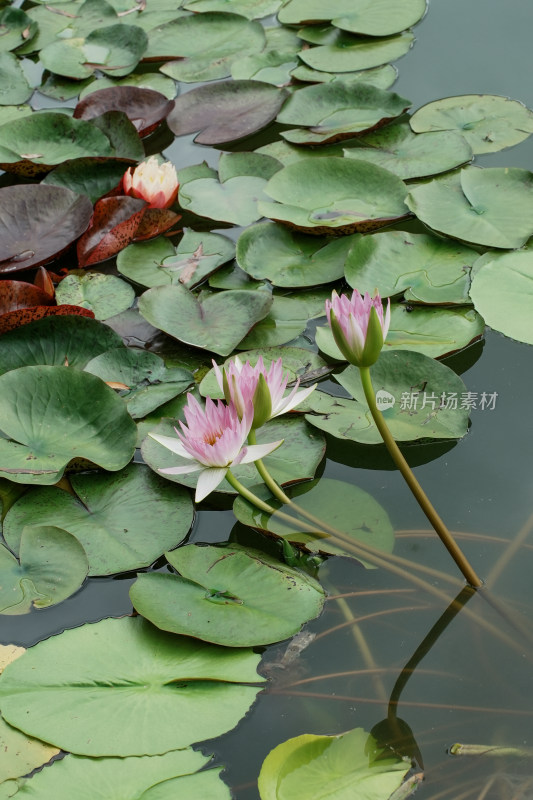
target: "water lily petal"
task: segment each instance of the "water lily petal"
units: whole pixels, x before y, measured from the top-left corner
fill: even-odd
[[[201,464],[196,463],[194,464],[181,466],[177,467],[165,468],[158,469],[158,472],[165,474],[171,474],[175,475],[180,474],[185,474],[201,470],[203,468]]]
[[[220,468],[216,467],[204,469],[199,475],[197,485],[195,496],[195,501],[200,502],[201,501],[217,488],[226,475],[228,468]]]
[[[279,440],[279,441],[271,443],[245,446],[242,452],[243,454],[239,461],[235,460],[234,463],[251,463],[263,458],[268,455],[280,446],[284,440]]]
[[[148,435],[156,441],[179,456],[188,459],[193,459],[194,457],[186,451],[182,444],[178,438],[150,433]]]

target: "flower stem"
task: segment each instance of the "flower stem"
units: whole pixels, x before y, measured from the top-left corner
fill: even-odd
[[[359,367],[361,380],[366,400],[377,428],[390,454],[423,511],[470,586],[477,588],[481,586],[482,582],[462,552],[444,523],[434,508],[406,461],[390,431],[381,412],[377,407],[369,367]]]

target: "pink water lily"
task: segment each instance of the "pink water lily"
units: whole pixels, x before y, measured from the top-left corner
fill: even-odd
[[[282,444],[283,440],[261,445],[245,445],[251,427],[253,416],[253,410],[251,406],[246,407],[242,416],[238,414],[236,408],[221,401],[214,402],[209,396],[203,408],[193,395],[187,394],[188,402],[184,410],[187,426],[180,421],[181,433],[175,428],[177,438],[153,433],[149,434],[153,439],[181,457],[191,461],[190,465],[167,468],[158,470],[161,474],[177,475],[199,471],[195,500],[199,502],[216,489],[226,475],[230,467],[246,463],[251,463],[266,456]]]
[[[129,168],[123,176],[122,183],[124,193],[144,200],[149,204],[148,208],[166,209],[170,207],[175,201],[179,186],[176,170],[173,164],[169,161],[159,164],[158,159],[152,156],[145,161],[140,163],[134,171]]]
[[[214,370],[220,389],[224,392],[227,402],[234,405],[240,417],[244,415],[244,409],[251,404],[254,410],[252,429],[260,427],[269,420],[293,409],[305,399],[315,389],[316,384],[309,388],[298,391],[299,379],[290,393],[285,396],[285,392],[290,375],[284,372],[281,358],[271,364],[267,371],[261,356],[253,367],[248,360],[244,365],[237,356],[222,371],[213,360]]]
[[[340,296],[333,290],[331,301],[326,300],[326,314],[336,343],[346,360],[358,367],[367,367],[372,365],[378,358],[389,329],[390,321],[390,298],[388,302],[386,312],[384,313],[382,302],[378,292],[372,298],[367,291],[363,297],[356,289],[350,298],[344,294]]]

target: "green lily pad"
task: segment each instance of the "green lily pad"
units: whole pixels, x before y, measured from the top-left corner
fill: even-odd
[[[264,645],[283,640],[299,631],[303,624],[321,613],[325,597],[321,585],[308,575],[259,551],[234,547],[200,546],[192,544],[167,554],[167,558],[179,575],[156,573],[140,575],[130,590],[130,596],[137,611],[160,629],[189,636],[230,647],[242,647]]]
[[[399,58],[409,51],[414,41],[413,33],[405,33],[384,39],[366,39],[339,30],[333,37],[334,42],[302,50],[299,54],[300,59],[308,66],[319,71],[332,72],[349,72],[377,67]]]
[[[59,754],[59,750],[37,740],[26,736],[19,731],[8,725],[0,717],[0,745],[3,755],[0,770],[0,799],[3,791],[6,798],[12,796],[9,792],[9,787],[12,780],[20,777],[45,764],[54,756]]]
[[[308,158],[320,158],[334,156],[343,158],[344,142],[322,145],[319,147],[304,147],[292,144],[282,139],[281,139],[258,148],[255,152],[270,156],[277,159],[284,166]]]
[[[400,4],[393,0],[337,0],[333,6],[325,0],[288,0],[278,14],[278,19],[282,24],[299,25],[315,22],[330,22],[337,28],[362,35],[380,37],[398,33],[410,27],[420,20],[426,9],[426,0],[404,0]]]
[[[475,307],[485,318],[489,326],[512,338],[533,345],[533,334],[531,324],[531,296],[533,292],[533,252],[529,247],[522,250],[510,253],[488,253],[481,257],[474,265],[472,285],[470,291],[470,295]]]
[[[284,124],[304,126],[310,130],[300,128],[282,131],[281,135],[288,141],[299,144],[316,144],[333,142],[352,137],[354,134],[381,126],[404,112],[410,106],[410,101],[394,93],[382,90],[367,84],[334,82],[330,84],[319,84],[298,90],[287,100],[277,117],[277,121]]]
[[[71,13],[74,7],[78,13],[81,7],[81,3],[76,4],[64,2],[54,4],[55,12],[46,7],[48,4],[30,8],[26,13],[33,23],[37,23],[37,33],[28,41],[19,47],[17,53],[19,55],[26,55],[38,52],[47,45],[55,41],[57,35],[64,31],[68,34],[74,35],[74,30],[72,27],[73,17],[66,15]],[[56,13],[65,10],[68,14]]]
[[[139,298],[139,311],[152,324],[184,343],[223,355],[229,355],[254,325],[266,316],[272,304],[272,298],[269,292],[226,291],[221,293],[205,290],[198,297],[181,285],[168,285],[151,288]]]
[[[177,89],[175,82],[170,78],[164,76],[159,73],[151,73],[141,74],[131,73],[127,76],[120,79],[115,79],[108,77],[103,77],[96,80],[91,80],[79,93],[79,100],[83,99],[90,94],[95,91],[114,86],[133,86],[144,89],[148,89],[159,92],[164,95],[170,100],[174,99],[176,95]]]
[[[464,304],[469,302],[470,268],[479,255],[475,250],[459,243],[425,234],[413,234],[403,231],[389,231],[369,236],[356,236],[345,263],[345,276],[349,285],[363,293],[367,291],[371,294],[377,289],[381,297],[397,296],[403,293],[404,299],[411,303],[444,304]]]
[[[0,105],[18,105],[26,102],[33,93],[33,88],[31,88],[23,71],[19,61],[13,54],[6,52],[0,52]]]
[[[344,263],[357,235],[344,237],[333,240],[319,239],[301,233],[289,231],[284,227],[275,223],[263,222],[246,229],[240,236],[237,242],[236,258],[240,267],[257,280],[268,279],[274,286],[298,288],[319,285],[335,281],[344,276]]]
[[[387,553],[392,552],[395,540],[393,528],[386,512],[372,496],[357,486],[328,478],[322,478],[288,489],[287,493],[296,505],[319,520],[323,520],[343,534],[347,534],[354,544],[361,543]],[[307,550],[327,554],[340,555],[353,558],[353,553],[339,540],[331,536],[319,537],[310,531],[321,530],[318,524],[297,513],[296,508],[290,508],[271,496],[264,485],[254,488],[254,492],[263,500],[295,521],[293,525],[276,513],[270,514],[260,510],[241,496],[237,496],[233,506],[234,514],[241,523],[276,535],[292,543],[304,545]],[[367,568],[372,568],[370,563],[357,558]]]
[[[410,124],[414,132],[433,131],[458,131],[469,143],[474,154],[493,152],[515,145],[527,138],[533,133],[533,112],[518,101],[495,95],[462,95],[440,99],[423,106],[411,116]]]
[[[287,296],[279,295],[274,295],[271,309],[266,317],[255,325],[239,345],[237,349],[246,349],[275,347],[293,340],[305,331],[310,320],[325,315],[325,300],[330,298],[330,292],[326,290],[319,290],[296,293]]]
[[[300,417],[296,415],[285,417],[277,417],[257,431],[258,444],[284,440],[283,445],[264,459],[265,466],[279,484],[288,484],[312,478],[325,452],[324,438],[314,430]],[[143,442],[141,450],[144,460],[154,470],[191,463],[169,451],[149,436]],[[254,464],[243,464],[231,469],[237,479],[248,488],[258,483],[259,477]],[[174,475],[165,475],[166,479],[192,488],[196,487],[198,472]],[[163,419],[159,425],[152,429],[154,433],[175,437],[174,421]],[[225,479],[217,488],[217,492],[235,494],[235,491]]]
[[[96,163],[90,158],[79,158],[60,165],[47,174],[42,183],[46,185],[61,186],[77,193],[87,195],[93,204],[99,199],[117,186],[124,175],[125,167],[124,161],[109,159],[101,163]]]
[[[306,734],[288,740],[272,750],[264,761],[258,781],[261,800],[322,800],[327,797],[331,800],[349,800],[354,797],[360,797],[366,800],[383,800],[392,796],[399,787],[411,767],[410,763],[395,755],[388,749],[379,748],[374,738],[361,728],[335,736],[321,736]]]
[[[235,263],[222,267],[209,277],[208,283],[211,288],[218,289],[226,289],[263,290],[268,288],[265,281],[258,281],[254,280]]]
[[[246,56],[233,62],[231,69],[232,79],[251,79],[280,87],[288,85],[291,81],[291,73],[299,64],[297,56],[292,52],[270,50],[262,53]]]
[[[261,214],[300,230],[314,234],[341,232],[368,231],[404,217],[409,212],[404,202],[406,188],[401,180],[382,168],[365,162],[334,157],[328,157],[311,160],[304,159],[283,168],[271,178],[264,191],[278,203],[259,202],[258,207]]]
[[[391,320],[389,332],[384,346],[386,350],[404,350],[415,351],[434,358],[441,358],[463,348],[483,335],[485,327],[483,318],[472,308],[464,307],[454,309],[434,307],[430,308],[419,306],[414,308],[394,303],[391,307]],[[316,330],[316,341],[320,350],[330,357],[340,360],[345,360],[334,340],[329,327],[323,327]]]
[[[143,465],[131,464],[118,473],[110,475],[102,472],[72,475],[70,479],[75,495],[53,486],[39,487],[29,491],[9,510],[4,522],[4,537],[11,550],[17,554],[23,550],[21,538],[28,526],[56,524],[78,541],[87,555],[90,575],[107,575],[136,570],[150,565],[167,550],[180,544],[188,533],[193,521],[193,508],[189,493],[165,480]]]
[[[249,20],[237,13],[206,12],[182,17],[168,24],[156,28],[149,32],[149,44],[144,58],[149,60],[178,59],[165,64],[160,71],[178,81],[189,82],[208,81],[230,76],[232,62],[246,54],[262,51],[265,44],[265,36],[263,28],[259,22]]]
[[[133,282],[149,287],[171,283],[173,276],[161,268],[164,259],[175,256],[176,249],[167,238],[160,236],[147,241],[131,243],[127,247],[120,251],[117,257],[117,268],[119,272]]]
[[[1,110],[1,125],[16,119],[20,119],[26,116],[33,114],[33,110],[29,104],[23,104],[21,105],[5,105]],[[1,63],[1,56],[0,61]]]
[[[281,166],[276,160],[266,155],[251,153],[226,153],[220,157],[218,176],[215,170],[207,167],[198,173],[191,167],[188,172],[180,171],[179,203],[181,207],[203,217],[232,223],[236,225],[247,226],[258,220],[262,215],[258,204],[263,200],[269,200],[264,190],[268,180]]]
[[[40,52],[40,59],[45,68],[53,73],[75,79],[84,79],[92,76],[96,69],[115,77],[124,77],[133,71],[142,57],[148,45],[148,37],[143,29],[134,25],[116,24],[97,28],[85,36],[78,35],[72,38],[59,39],[45,46]]]
[[[55,526],[42,525],[42,520],[37,520],[38,526],[24,527],[21,532],[18,559],[4,546],[0,544],[0,614],[17,615],[29,613],[34,608],[46,608],[61,602],[78,590],[87,576],[88,566],[87,557],[83,548],[74,537],[67,532]]]
[[[260,19],[277,12],[283,0],[190,0],[183,4],[184,8],[196,13],[204,13],[210,11],[226,12],[231,9],[232,13],[239,14],[249,19]]]
[[[464,241],[491,247],[508,249],[521,247],[533,233],[533,173],[519,168],[489,168],[467,167],[456,174],[432,181],[412,189],[405,201],[411,210],[420,220],[433,229]]]
[[[383,415],[396,441],[411,441],[429,438],[460,438],[467,433],[469,409],[464,400],[466,388],[462,380],[448,367],[423,354],[410,351],[383,352],[371,369],[373,383]],[[355,400],[331,396],[315,391],[307,400],[308,405],[313,409],[313,413],[305,415],[308,422],[338,438],[370,444],[381,443],[381,437],[373,421],[365,400],[358,368],[350,366],[335,378]]]
[[[472,160],[472,150],[465,138],[454,131],[414,134],[408,123],[398,122],[378,131],[362,135],[356,145],[344,149],[345,157],[368,161],[383,167],[405,180],[449,171]]]
[[[3,438],[0,438],[0,476],[19,483],[54,484],[60,479],[69,462],[77,457],[87,459],[107,470],[116,471],[123,468],[131,459],[135,448],[136,434],[135,424],[129,415],[122,400],[99,378],[69,367],[45,366],[27,366],[0,375],[0,414]]]
[[[191,743],[218,736],[234,727],[249,709],[259,690],[258,686],[242,685],[261,681],[255,670],[261,657],[249,650],[224,648],[161,632],[140,618],[106,619],[73,629],[38,643],[5,669],[0,678],[0,693],[3,717],[11,725],[72,753],[95,756],[155,755],[186,747]]]
[[[0,350],[0,374],[25,366],[36,365],[63,366],[66,361],[69,366],[83,369],[91,359],[109,349],[122,346],[122,339],[106,325],[90,318],[74,316],[52,316],[37,320],[7,333],[2,336],[2,346]]]
[[[381,66],[365,70],[357,70],[353,72],[345,72],[340,74],[335,72],[325,72],[312,69],[302,64],[292,71],[292,77],[299,81],[314,83],[328,83],[332,82],[355,83],[365,83],[384,90],[390,88],[394,83],[398,76],[397,68],[390,64],[386,64]]]
[[[6,52],[17,48],[33,38],[37,31],[37,24],[21,8],[7,7],[0,12],[0,52]]]
[[[115,276],[96,272],[85,272],[81,274],[69,274],[61,281],[56,290],[56,299],[59,304],[77,305],[93,311],[97,320],[106,319],[119,313],[131,306],[135,297],[135,292],[129,284]]]

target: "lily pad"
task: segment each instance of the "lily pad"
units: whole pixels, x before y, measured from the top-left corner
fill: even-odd
[[[0,52],[0,105],[5,106],[22,104],[26,102],[33,93],[33,88],[31,88],[23,71],[19,61],[13,54],[6,52]]]
[[[2,253],[0,264],[0,274],[25,270],[47,263],[65,251],[87,228],[92,214],[92,205],[89,199],[63,187],[25,184],[5,187],[0,190],[0,245]]]
[[[411,441],[429,438],[460,438],[467,433],[469,409],[464,399],[467,395],[464,383],[451,369],[429,357],[413,351],[382,352],[378,361],[371,368],[372,379],[375,391],[387,402],[381,409],[392,434],[397,441]],[[309,423],[338,438],[370,444],[381,443],[381,437],[373,421],[365,400],[358,368],[350,366],[335,378],[355,400],[331,396],[315,391],[306,401],[312,409],[314,413],[305,415]]]
[[[398,33],[410,27],[420,20],[426,9],[426,0],[402,0],[401,4],[393,0],[337,0],[333,6],[325,0],[288,0],[278,14],[278,20],[283,24],[296,25],[329,21],[337,28],[362,35],[380,37]]]
[[[135,297],[135,292],[130,285],[116,276],[95,272],[87,272],[81,275],[75,274],[69,274],[61,281],[56,290],[56,298],[58,303],[77,305],[93,311],[96,319],[103,320],[115,315],[130,307]]]
[[[72,160],[60,165],[47,174],[41,184],[48,185],[61,186],[77,193],[88,196],[93,204],[103,196],[115,188],[122,179],[126,166],[123,160],[107,159],[102,163],[96,163],[92,158],[82,158]]]
[[[160,629],[189,636],[230,647],[242,647],[264,645],[283,640],[296,633],[303,624],[320,613],[324,602],[324,591],[319,583],[305,573],[290,567],[259,551],[232,547],[201,546],[190,544],[166,555],[169,562],[180,575],[156,573],[140,575],[130,590],[130,596],[137,611]]]
[[[152,324],[184,343],[223,355],[229,355],[254,325],[266,316],[272,304],[271,294],[267,292],[227,291],[219,293],[206,290],[198,297],[181,285],[168,285],[151,288],[139,298],[139,311]]]
[[[283,168],[271,178],[264,191],[278,203],[258,202],[259,211],[266,216],[300,230],[316,234],[341,232],[368,231],[390,223],[405,216],[409,212],[404,202],[406,188],[402,181],[383,168],[357,160],[329,157],[310,160],[304,159]]]
[[[311,531],[322,530],[317,522],[322,519],[342,534],[348,536],[355,546],[358,542],[387,553],[393,552],[395,538],[394,531],[387,513],[371,495],[357,486],[328,478],[322,478],[299,486],[288,488],[287,493],[296,506],[316,518],[316,524],[298,512],[295,507],[290,508],[271,496],[265,486],[254,487],[254,492],[275,509],[283,511],[284,517],[276,513],[269,514],[259,509],[239,495],[234,502],[233,511],[238,520],[245,525],[274,534],[292,543],[304,545],[307,551],[344,556],[353,558],[354,554],[342,541],[331,535],[319,537]],[[358,559],[367,568],[373,568],[369,562]],[[294,520],[294,525],[287,521],[286,516]]]
[[[308,158],[320,158],[334,156],[343,158],[344,142],[329,144],[325,144],[318,147],[304,147],[292,144],[282,139],[280,139],[257,149],[255,152],[267,155],[277,159],[284,166]]]
[[[46,608],[61,602],[78,590],[86,578],[88,569],[87,557],[81,544],[69,533],[55,526],[43,525],[41,520],[37,520],[37,526],[26,527],[21,531],[18,560],[6,547],[0,544],[0,614],[17,615],[29,613],[32,609]]]
[[[521,247],[533,233],[533,173],[519,168],[489,168],[467,167],[456,174],[424,184],[412,189],[405,202],[422,222],[440,232],[465,241],[490,247],[509,249]]]
[[[381,130],[362,135],[355,146],[345,148],[344,153],[345,157],[368,161],[383,167],[405,180],[449,171],[472,160],[472,150],[465,138],[458,133],[452,131],[414,134],[408,123],[396,122]]]
[[[381,297],[397,296],[403,294],[404,299],[411,303],[442,304],[464,304],[469,302],[470,268],[479,256],[478,252],[462,244],[426,234],[412,234],[405,231],[388,231],[369,236],[355,236],[345,264],[345,276],[348,283],[363,293],[367,291],[371,294],[377,289]]]
[[[31,322],[52,316],[79,316],[89,318],[94,318],[93,312],[77,306],[63,305],[39,305],[7,312],[0,317],[0,334],[4,334],[27,324]]]
[[[228,649],[161,632],[140,618],[106,619],[73,629],[38,643],[5,669],[0,678],[0,693],[3,716],[9,724],[76,754],[99,756],[155,755],[186,747],[191,743],[218,736],[234,727],[247,712],[259,690],[258,686],[242,685],[261,681],[255,670],[261,657],[246,649]],[[133,714],[137,724],[130,724]]]
[[[413,33],[405,33],[383,39],[367,39],[340,31],[334,34],[332,43],[318,46],[302,50],[299,54],[300,59],[308,66],[319,71],[332,72],[349,72],[367,69],[385,64],[399,58],[409,51],[414,41]]]
[[[38,487],[29,491],[10,509],[4,521],[4,538],[15,554],[23,551],[21,537],[29,526],[53,524],[61,528],[78,541],[87,555],[90,575],[107,575],[134,570],[149,566],[167,550],[180,544],[188,533],[193,521],[193,508],[189,493],[159,476],[144,465],[131,464],[119,472],[111,475],[101,472],[73,475],[69,477],[75,495],[53,486]]]
[[[0,13],[0,52],[6,52],[15,49],[33,38],[37,31],[37,24],[22,9],[13,7],[6,7]]]
[[[139,229],[147,209],[146,201],[128,196],[113,196],[100,199],[95,205],[90,226],[77,242],[77,251],[79,266],[84,267],[99,263],[108,259],[115,255],[132,241]]]
[[[266,317],[255,325],[239,345],[237,349],[265,348],[273,347],[290,342],[305,331],[310,320],[325,315],[325,301],[331,297],[330,292],[324,290],[295,293],[287,296],[279,295],[274,295],[271,309]]]
[[[196,13],[204,13],[210,11],[215,11],[224,12],[231,8],[232,13],[239,14],[249,19],[260,19],[277,12],[283,0],[231,0],[229,3],[228,0],[190,0],[183,4],[186,9]]]
[[[246,56],[233,62],[231,70],[231,74],[234,79],[251,79],[280,87],[290,84],[291,80],[291,71],[296,68],[299,62],[295,53],[275,50],[269,50],[259,54]]]
[[[2,336],[0,351],[0,374],[25,366],[36,365],[63,366],[66,361],[69,366],[81,369],[93,358],[109,349],[122,346],[122,340],[111,328],[93,319],[70,316],[57,316],[35,321]]]
[[[71,459],[84,458],[112,472],[121,469],[131,460],[135,446],[136,436],[135,426],[121,399],[97,377],[67,367],[45,366],[27,366],[0,375],[0,415],[4,439],[0,437],[0,476],[21,483],[53,484],[59,481]]]
[[[258,280],[267,279],[275,286],[298,288],[319,285],[335,281],[344,276],[344,263],[353,244],[359,236],[347,236],[333,240],[319,239],[301,233],[289,231],[284,227],[275,223],[263,222],[249,228],[242,233],[237,242],[236,258],[238,263],[249,275]]]
[[[264,761],[258,781],[261,800],[278,800],[282,797],[286,800],[322,800],[327,797],[333,800],[348,800],[354,797],[363,797],[367,800],[383,800],[390,797],[401,785],[404,778],[410,769],[410,763],[395,755],[388,749],[379,748],[374,738],[361,728],[335,736],[321,736],[306,734],[288,740],[272,750]]]
[[[288,94],[284,91],[256,80],[232,80],[199,87],[184,94],[175,101],[175,105],[167,119],[167,124],[174,134],[178,136],[200,131],[194,141],[200,144],[220,144],[241,139],[263,129],[274,120]]]
[[[340,74],[335,72],[325,72],[312,69],[302,64],[292,71],[292,77],[298,81],[314,83],[327,83],[340,81],[346,83],[365,83],[384,90],[390,88],[394,83],[398,76],[397,68],[390,64],[386,64],[381,66],[365,70],[357,70],[353,72],[345,72]]]
[[[394,93],[382,90],[366,84],[334,82],[330,84],[319,84],[301,89],[291,95],[284,105],[276,120],[282,124],[304,126],[310,130],[300,128],[282,131],[281,135],[288,141],[299,144],[317,144],[333,142],[352,137],[357,133],[380,127],[401,114],[409,107],[410,101]]]
[[[115,86],[91,92],[87,97],[79,102],[74,110],[74,118],[90,120],[109,111],[121,111],[125,113],[134,125],[140,136],[145,136],[153,132],[156,128],[168,115],[174,107],[174,101],[155,91],[128,85],[124,86]]]
[[[102,77],[95,80],[91,80],[79,93],[79,99],[82,100],[95,91],[102,90],[106,88],[122,86],[132,86],[142,89],[152,90],[164,95],[170,100],[174,99],[177,92],[177,88],[175,82],[170,78],[164,76],[159,73],[131,73],[127,76],[120,79],[115,79],[108,77]]]
[[[51,305],[54,301],[54,289],[50,295],[34,284],[28,283],[23,281],[11,280],[6,279],[0,282],[0,316],[10,311],[27,308],[32,306],[43,305]]]
[[[530,313],[533,288],[533,252],[530,248],[510,253],[488,253],[481,257],[475,264],[470,295],[475,307],[485,318],[488,325],[510,337],[519,341],[533,344],[533,336]]]
[[[533,112],[518,101],[495,95],[462,95],[440,99],[423,106],[411,116],[410,124],[414,132],[431,131],[458,131],[469,143],[474,154],[493,152],[515,145],[527,138],[533,133]]]

